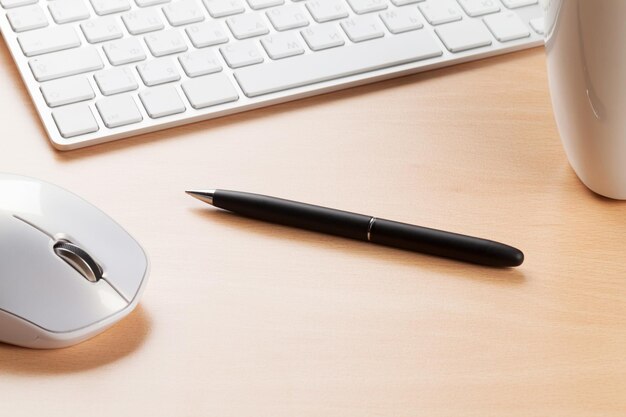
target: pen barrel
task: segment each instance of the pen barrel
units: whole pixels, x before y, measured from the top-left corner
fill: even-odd
[[[217,190],[213,196],[213,205],[251,218],[298,228],[360,240],[367,240],[367,232],[369,223],[372,217],[334,209],[272,197],[249,193],[224,190]]]
[[[516,248],[494,241],[423,227],[382,219],[376,219],[371,228],[371,234],[370,241],[377,244],[449,258],[477,264],[498,267],[510,267],[520,265],[523,261],[523,253]]]

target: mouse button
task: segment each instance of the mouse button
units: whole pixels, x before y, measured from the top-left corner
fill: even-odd
[[[4,307],[2,301],[10,295],[12,287],[18,285],[29,285],[32,275],[24,276],[23,272],[27,270],[34,272],[40,270],[40,260],[50,257],[49,245],[52,241],[50,237],[38,230],[12,216],[0,216],[0,308]]]
[[[41,198],[42,186],[40,182],[36,180],[11,174],[0,174],[0,211],[5,211],[11,213],[16,213],[20,212],[24,213],[41,214]]]
[[[103,274],[112,286],[128,300],[132,300],[139,291],[148,268],[148,260],[141,246],[134,240],[130,234],[111,218],[99,209],[81,198],[59,187],[46,183],[41,189],[41,199],[42,215],[27,217],[34,223],[49,231],[53,235],[67,236],[70,240],[79,245],[95,259],[103,269]]]
[[[115,244],[107,247],[102,246],[97,249],[98,259],[102,264],[104,273],[103,274],[107,281],[127,299],[132,301],[139,292],[148,271],[148,260],[142,248],[129,236],[129,239],[119,240]]]
[[[0,294],[0,309],[19,317],[47,330],[55,332],[66,332],[89,326],[125,308],[128,303],[115,289],[104,280],[93,283],[86,280],[53,252],[51,239],[40,231],[23,222],[12,217],[0,216]]]

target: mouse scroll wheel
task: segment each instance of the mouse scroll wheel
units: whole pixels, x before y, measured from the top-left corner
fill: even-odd
[[[102,278],[102,269],[94,259],[84,250],[71,242],[65,241],[57,241],[53,247],[56,254],[77,271],[86,279],[92,282],[96,282]]]

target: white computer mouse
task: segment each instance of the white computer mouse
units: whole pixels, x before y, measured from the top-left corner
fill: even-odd
[[[39,180],[16,175],[0,174],[0,342],[34,348],[59,348],[79,343],[103,331],[130,313],[136,306],[147,280],[149,265],[145,252],[129,233],[99,209],[72,193],[57,186]]]

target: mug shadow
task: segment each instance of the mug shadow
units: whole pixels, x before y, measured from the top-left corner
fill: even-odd
[[[527,281],[525,274],[520,269],[510,268],[496,268],[477,265],[462,262],[403,250],[334,236],[328,237],[336,240],[336,244],[329,248],[327,236],[315,232],[267,223],[244,217],[225,211],[200,208],[191,209],[193,214],[229,228],[241,228],[250,233],[258,234],[268,239],[277,239],[293,241],[303,245],[309,245],[319,249],[333,251],[339,249],[344,253],[354,257],[375,258],[394,264],[403,264],[426,272],[450,276],[461,279],[471,279],[497,285],[521,285]]]
[[[59,349],[43,350],[26,348],[0,343],[0,374],[7,372],[15,374],[63,374],[80,372],[100,367],[120,360],[138,350],[145,342],[150,332],[151,323],[148,315],[140,304],[135,310],[124,319],[96,337],[87,340],[77,345]]]
[[[562,168],[564,178],[566,178],[573,183],[576,190],[576,195],[584,194],[586,196],[603,207],[615,207],[619,208],[626,205],[626,200],[616,199],[605,196],[590,189],[577,175],[570,165],[566,163]]]

